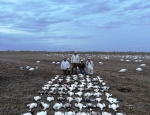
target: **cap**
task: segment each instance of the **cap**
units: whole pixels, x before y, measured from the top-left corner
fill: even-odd
[[[83,61],[82,59],[81,61]]]
[[[75,50],[74,53],[77,53]]]
[[[89,57],[88,59],[90,59]]]

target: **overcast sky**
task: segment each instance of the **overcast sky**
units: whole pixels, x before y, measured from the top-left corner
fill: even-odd
[[[49,51],[141,51],[150,52],[150,0],[0,0],[0,50],[16,50]]]

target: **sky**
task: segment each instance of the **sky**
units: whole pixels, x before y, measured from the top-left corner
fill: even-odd
[[[119,51],[117,52],[124,51],[147,52],[150,52],[150,0],[0,0],[0,51],[6,50],[27,51]]]

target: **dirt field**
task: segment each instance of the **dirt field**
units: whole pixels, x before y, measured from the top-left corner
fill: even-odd
[[[70,58],[73,53],[58,52],[60,53],[38,52],[0,52],[0,115],[20,115],[24,113],[28,112],[29,108],[26,105],[30,103],[35,102],[33,97],[37,95],[39,90],[42,90],[42,87],[49,81],[57,75],[62,75],[62,70],[60,69],[60,65],[52,64],[52,61],[59,62],[63,60],[64,56]],[[80,56],[86,60],[89,55],[94,63],[94,76],[98,76],[102,77],[105,82],[107,86],[110,86],[109,93],[111,93],[114,98],[122,99],[123,101],[118,105],[120,106],[118,110],[120,112],[126,113],[126,115],[150,115],[150,54],[140,53],[142,54],[126,53],[87,53],[79,52]],[[26,69],[24,70],[20,70],[20,66],[26,67],[27,66],[34,67],[38,66],[39,68],[34,70],[30,72]],[[53,104],[58,101],[56,98],[54,102],[50,104],[50,108],[47,109],[48,115],[53,115],[54,111],[52,108]],[[42,111],[42,106],[36,106],[38,107],[33,109],[35,115],[37,111]],[[139,64],[146,64],[146,67],[141,67],[143,70],[140,72],[135,69],[141,66]],[[124,73],[120,73],[119,70],[126,67],[127,71]],[[45,103],[46,101],[47,94],[42,95],[42,99]],[[112,112],[106,106],[105,110]],[[78,108],[72,108],[72,110],[78,111]],[[99,62],[103,62],[103,65],[99,65],[98,61]],[[95,111],[100,111],[100,109],[94,108]],[[60,109],[60,111],[69,111],[64,109]],[[35,63],[38,59],[41,63]],[[135,62],[135,60],[141,60],[140,62]],[[138,55],[139,57],[136,59],[134,57]],[[124,61],[120,61],[120,59],[124,59]],[[102,102],[106,102],[106,100],[102,100]],[[37,104],[41,103],[38,100]],[[57,97],[59,95],[53,95]],[[87,108],[85,111],[89,111]]]

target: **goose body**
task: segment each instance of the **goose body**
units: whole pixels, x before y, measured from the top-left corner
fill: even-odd
[[[34,108],[37,107],[37,103],[31,103],[26,105],[30,108],[29,112],[30,111]]]

